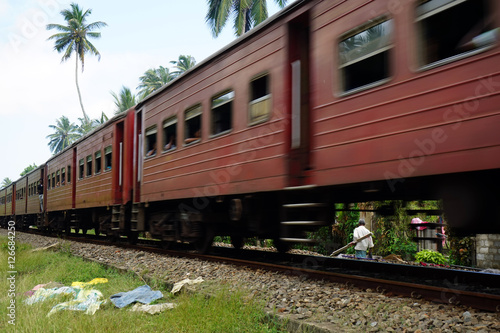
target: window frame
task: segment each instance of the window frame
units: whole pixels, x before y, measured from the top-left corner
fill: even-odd
[[[448,64],[486,51],[498,44],[498,41],[481,46],[478,46],[470,50],[464,50],[463,52],[447,57],[426,63],[426,54],[424,50],[427,46],[426,40],[428,39],[424,37],[424,28],[422,25],[425,20],[430,18],[435,15],[445,12],[452,8],[468,2],[470,0],[440,0],[436,1],[435,2],[434,8],[430,8],[427,10],[421,10],[418,8],[428,4],[428,7],[433,7],[431,4],[434,0],[430,0],[425,2],[419,1],[416,2],[414,10],[415,15],[414,19],[416,35],[415,36],[415,44],[417,48],[417,52],[415,52],[415,59],[417,66],[417,71],[424,71]],[[491,2],[486,0],[473,0],[481,3],[485,6],[484,10],[487,14],[491,6]],[[498,31],[498,27],[492,29]],[[438,1],[442,3],[440,6]],[[488,17],[486,13],[485,18]]]
[[[336,47],[337,64],[338,82],[338,95],[341,97],[353,94],[382,85],[392,80],[393,76],[394,60],[394,51],[395,27],[394,18],[388,15],[383,15],[363,23],[341,34],[337,40]],[[386,22],[389,24],[390,31],[387,35],[388,42],[382,47],[376,50],[363,55],[358,58],[344,62],[342,62],[341,55],[341,43],[368,30]],[[369,83],[363,84],[354,88],[346,89],[345,68],[383,53],[387,51],[387,72],[385,77]]]
[[[249,87],[248,117],[247,122],[249,127],[251,126],[266,122],[271,118],[272,108],[271,78],[269,72],[265,72],[255,76],[250,80]],[[253,83],[258,80],[259,80],[265,77],[266,79],[266,88],[267,94],[255,99],[251,99],[254,97],[254,88]],[[253,106],[261,103],[265,104],[263,107],[266,112],[255,117],[252,116]]]
[[[148,127],[145,132],[144,149],[144,157],[146,158],[150,158],[157,155],[158,151],[158,132],[157,125],[155,124],[153,125]],[[150,137],[152,136],[153,134],[155,138],[154,143],[151,143]],[[151,151],[151,154],[148,153]]]
[[[101,150],[99,150],[94,153],[94,174],[97,175],[102,173],[102,154]]]
[[[165,152],[164,153],[173,151],[177,149],[177,136],[178,132],[177,129],[178,125],[178,121],[177,116],[173,116],[164,120],[162,124],[162,152]],[[170,144],[169,137],[173,136],[173,141],[168,149],[166,149],[166,145]],[[174,127],[173,134],[168,135],[170,134],[169,133],[168,129]]]
[[[104,148],[104,172],[107,172],[112,170],[112,154],[112,145],[109,145]],[[108,159],[108,154],[110,156]],[[108,161],[109,159],[109,164],[108,166]]]
[[[233,130],[233,124],[234,116],[233,118],[234,108],[234,103],[236,95],[235,91],[232,89],[227,89],[213,96],[210,100],[210,137],[212,138],[220,136],[229,133]],[[215,126],[217,121],[219,120],[215,118],[226,118],[224,114],[226,110],[225,111],[225,107],[229,104],[230,109],[229,110],[229,128],[223,129],[216,132]],[[215,101],[219,98],[227,95],[232,95],[229,99],[216,103]],[[217,117],[213,114],[217,113]]]
[[[184,133],[183,146],[190,146],[197,143],[201,142],[202,134],[202,120],[203,108],[201,102],[188,108],[184,112]],[[190,126],[195,119],[199,119],[199,123],[197,131],[191,130]],[[196,137],[194,133],[199,132],[200,136]]]

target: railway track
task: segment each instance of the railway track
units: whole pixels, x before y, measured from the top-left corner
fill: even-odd
[[[401,296],[416,299],[423,299],[438,303],[468,306],[472,308],[493,312],[500,312],[500,275],[466,270],[416,266],[351,259],[343,259],[317,256],[290,254],[284,254],[273,252],[250,250],[235,250],[231,248],[219,247],[214,247],[210,254],[200,254],[188,249],[165,249],[155,246],[155,242],[147,241],[143,244],[131,245],[124,242],[113,243],[113,245],[125,248],[151,252],[179,257],[197,259],[248,267],[257,270],[265,270],[312,279],[323,280],[350,285],[363,289],[371,289],[389,296]],[[100,239],[89,239],[81,237],[67,237],[68,240],[104,245],[111,245],[107,241]]]

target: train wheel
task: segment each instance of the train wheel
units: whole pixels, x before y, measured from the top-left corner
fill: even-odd
[[[243,248],[244,244],[244,239],[242,236],[238,235],[231,235],[231,243],[235,249],[239,249]]]
[[[281,253],[285,253],[291,249],[290,244],[287,243],[278,238],[274,238],[276,239],[273,239],[274,247]]]
[[[138,232],[136,232],[130,231],[127,236],[128,240],[128,243],[134,245],[137,243],[138,237]]]
[[[203,254],[208,253],[212,245],[213,241],[215,235],[214,235],[213,231],[209,230],[207,230],[207,231],[204,236],[205,237],[202,237],[194,243],[196,251]]]

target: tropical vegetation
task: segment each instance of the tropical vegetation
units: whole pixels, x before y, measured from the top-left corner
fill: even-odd
[[[208,11],[206,17],[206,21],[209,25],[212,31],[213,36],[217,37],[225,26],[230,16],[234,16],[234,22],[233,27],[236,36],[240,36],[268,18],[267,4],[267,0],[208,0]],[[287,0],[274,0],[282,9],[286,5]]]
[[[75,70],[75,77],[76,85],[83,116],[83,121],[90,124],[90,119],[86,113],[83,104],[80,90],[78,82],[78,59],[81,63],[83,73],[85,61],[85,54],[89,53],[96,56],[100,59],[100,53],[96,48],[89,40],[89,38],[97,39],[101,37],[101,33],[96,30],[108,25],[104,22],[98,21],[91,23],[87,23],[87,19],[92,13],[92,9],[83,10],[77,3],[72,3],[69,9],[65,9],[60,12],[66,22],[66,25],[58,24],[48,24],[46,28],[49,30],[54,29],[60,31],[47,39],[55,41],[54,49],[59,53],[63,53],[62,62],[68,60],[74,52],[75,54],[76,63]]]

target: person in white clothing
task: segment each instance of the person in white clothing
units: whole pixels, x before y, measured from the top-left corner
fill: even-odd
[[[373,241],[371,236],[359,241],[358,240],[364,236],[365,236],[371,233],[365,226],[365,221],[361,218],[358,223],[358,227],[354,229],[353,238],[353,242],[350,244],[356,244],[355,249],[355,254],[356,258],[366,258],[368,249],[371,253],[371,249],[374,246]]]

